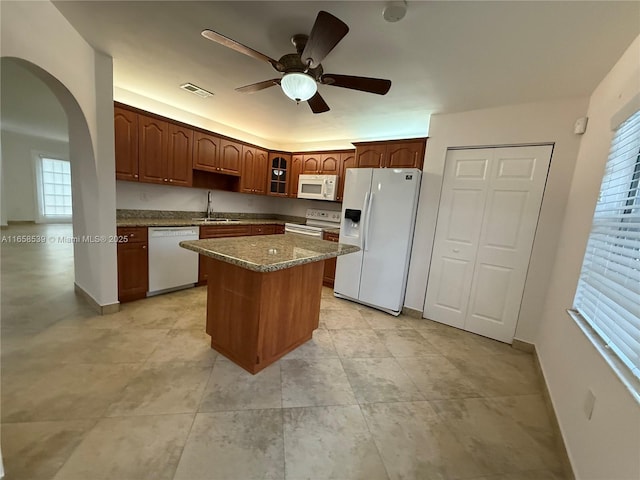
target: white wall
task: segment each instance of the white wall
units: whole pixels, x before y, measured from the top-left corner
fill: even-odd
[[[540,332],[536,343],[547,382],[576,476],[580,479],[640,479],[640,407],[586,337],[566,312],[572,305],[587,240],[613,133],[612,122],[617,123],[640,108],[640,38],[639,36],[592,94],[588,110],[589,122],[587,131],[582,140],[570,189],[564,224],[561,229],[556,258],[541,319]],[[589,388],[597,397],[592,419],[587,420],[581,409]]]
[[[554,263],[555,252],[580,139],[573,131],[574,120],[586,114],[588,98],[578,98],[565,100],[509,106],[452,114],[432,116],[427,146],[419,208],[411,260],[405,306],[423,311],[445,159],[447,148],[452,147],[501,145],[535,143],[551,143],[555,144],[538,227],[534,244],[515,338],[531,342],[535,340],[542,309],[542,303]]]
[[[37,221],[38,215],[34,154],[40,153],[52,156],[51,157],[69,160],[69,147],[67,142],[38,137],[2,130],[2,146],[4,195],[3,200],[7,221]]]
[[[113,173],[115,167],[113,137],[112,59],[94,51],[49,1],[21,2],[1,1],[1,56],[25,60],[24,65],[48,85],[65,109],[69,122],[69,152],[74,174],[72,178],[74,222],[74,233],[78,235],[112,235],[115,231],[115,181]],[[117,303],[116,248],[114,244],[78,244],[74,245],[75,282],[101,305]]]

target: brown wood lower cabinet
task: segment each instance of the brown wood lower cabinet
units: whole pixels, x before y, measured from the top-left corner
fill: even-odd
[[[330,287],[334,287],[337,258],[338,257],[324,260],[323,285]],[[335,242],[339,242],[339,234],[327,232],[323,232],[323,240]]]
[[[257,235],[284,234],[284,225],[274,224],[257,224],[253,225],[227,225],[205,226],[200,227],[200,239],[244,236]],[[199,255],[199,270],[198,285],[203,285],[207,283],[208,275],[208,270],[207,266],[210,260],[208,256]]]
[[[117,246],[118,286],[118,297],[120,302],[126,302],[146,297],[146,293],[148,289],[148,252],[147,227],[119,227],[117,231],[119,242]]]

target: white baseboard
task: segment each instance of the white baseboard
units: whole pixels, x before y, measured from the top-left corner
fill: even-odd
[[[120,303],[118,302],[111,304],[104,305],[100,305],[95,299],[76,283],[74,281],[74,287],[75,291],[83,297],[92,308],[94,310],[101,315],[106,315],[115,313],[120,310]]]

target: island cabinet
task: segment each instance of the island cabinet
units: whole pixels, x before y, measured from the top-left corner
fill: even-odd
[[[333,257],[324,261],[323,280],[323,285],[330,287],[334,287],[337,261],[337,258]],[[339,242],[339,234],[331,232],[323,232],[323,240],[325,240],[337,243]]]
[[[321,294],[323,262],[310,263],[272,272],[256,272],[212,258],[208,267],[216,275],[210,275],[207,299],[207,312],[206,333],[211,336],[211,347],[254,375],[300,345],[311,339],[313,330],[318,329]]]
[[[116,180],[138,181],[139,177],[138,164],[138,116],[135,112],[116,106],[114,110],[115,157],[116,171]]]
[[[148,289],[148,248],[147,227],[118,227],[117,232],[119,241],[117,247],[118,287],[118,297],[120,302],[125,302],[144,298]]]
[[[242,151],[242,158],[243,162],[240,191],[244,193],[262,194],[266,194],[266,189],[268,165],[268,152],[257,148],[247,146],[243,146]]]
[[[207,293],[207,309],[206,332],[211,338],[211,347],[251,373],[255,374],[300,345],[311,339],[313,330],[318,329],[324,260],[357,251],[357,247],[332,243],[301,235],[265,235],[265,236],[200,240],[182,242],[181,247],[209,256],[209,277]]]
[[[420,139],[397,140],[374,142],[363,142],[353,143],[356,147],[356,160],[358,168],[417,168],[422,169],[423,165],[426,143],[426,138],[418,138]]]
[[[268,185],[267,194],[275,196],[288,197],[289,177],[291,162],[291,154],[282,152],[270,152],[269,154]]]

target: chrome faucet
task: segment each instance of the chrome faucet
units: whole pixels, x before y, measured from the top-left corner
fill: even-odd
[[[207,218],[211,218],[212,216],[212,192],[210,191],[208,191],[207,206]]]

